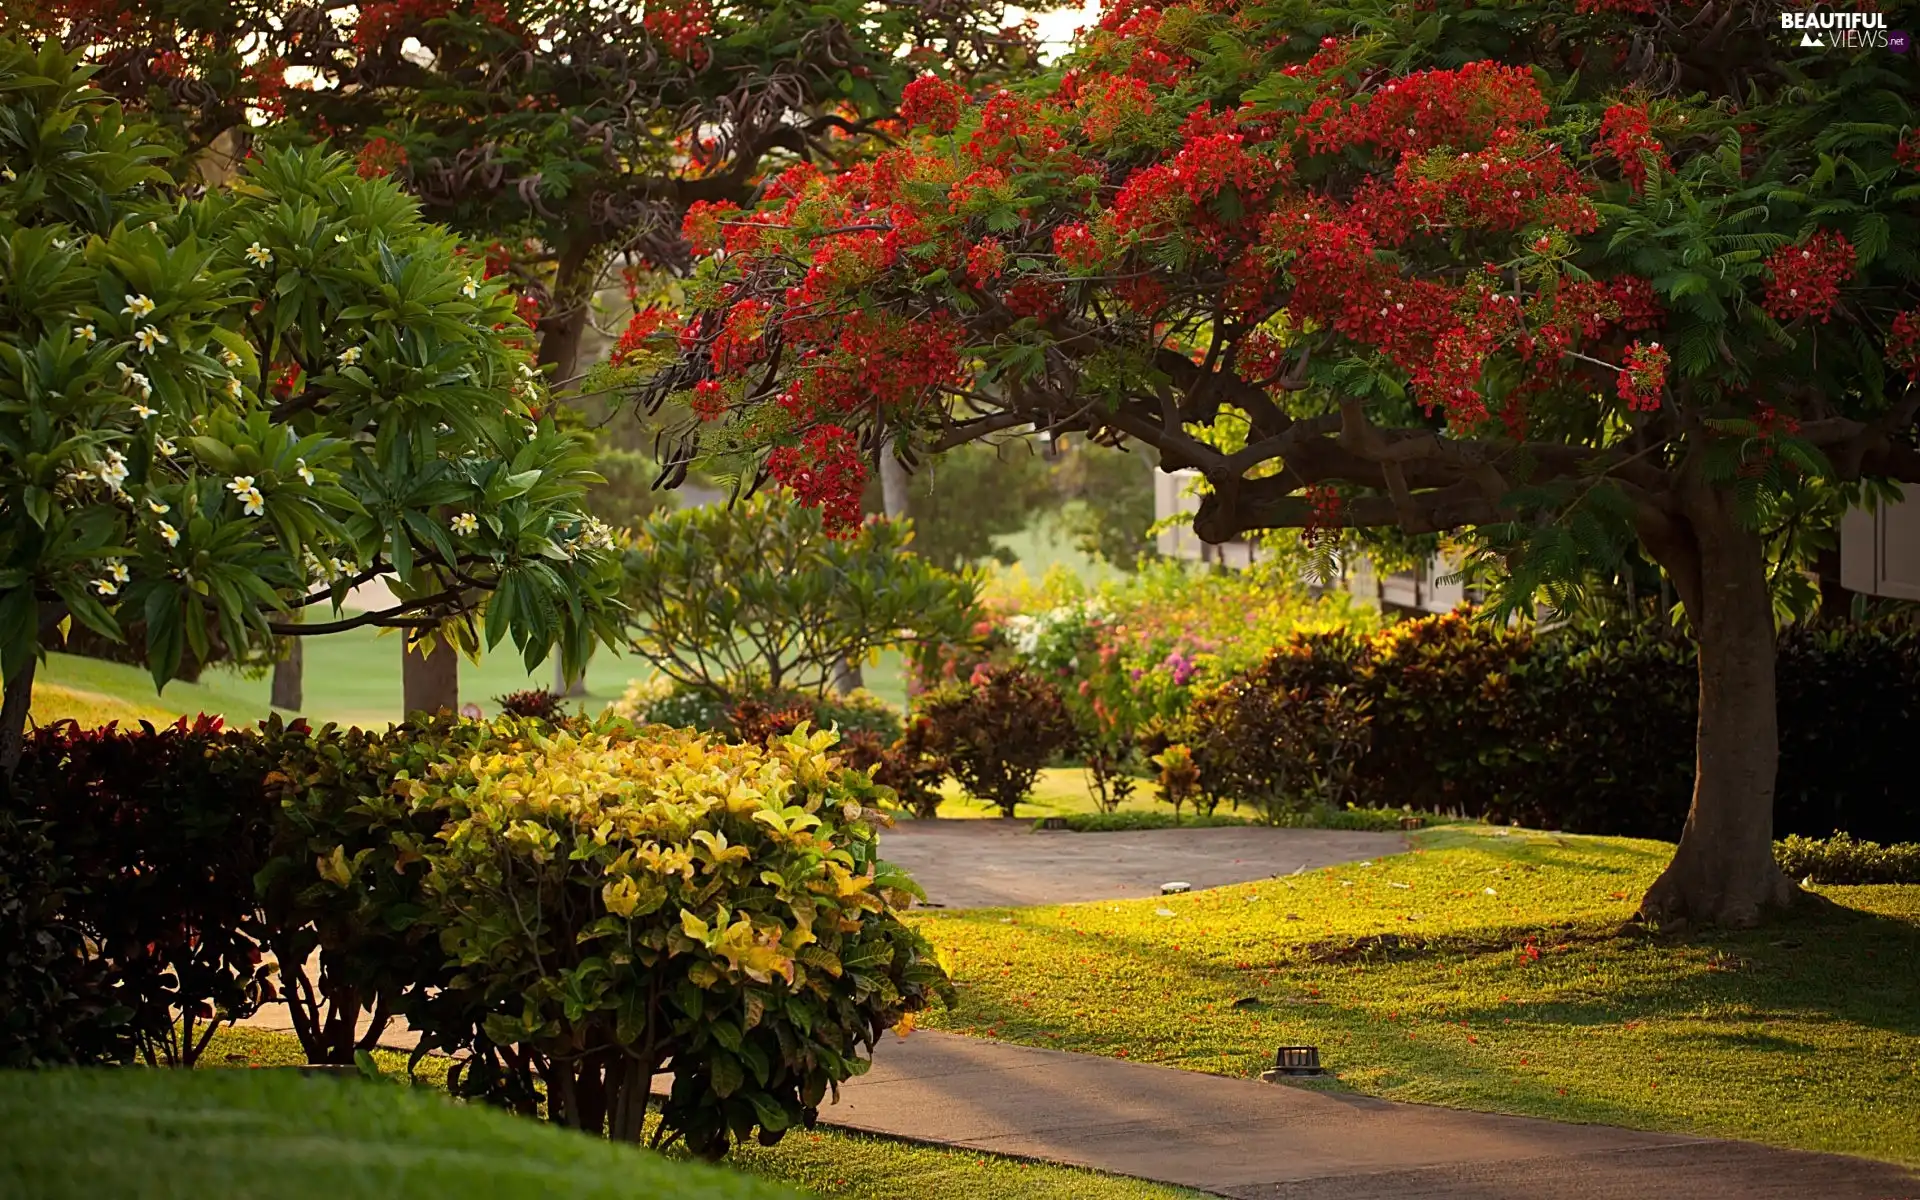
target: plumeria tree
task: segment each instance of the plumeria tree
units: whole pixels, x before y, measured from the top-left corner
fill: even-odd
[[[1920,476],[1914,443],[1920,339],[1914,74],[1884,50],[1804,50],[1760,8],[1721,0],[1288,4],[1114,0],[1058,72],[1029,86],[981,95],[931,75],[908,87],[903,112],[920,136],[851,170],[788,170],[753,213],[702,209],[688,231],[704,251],[682,357],[645,399],[686,398],[702,420],[684,430],[683,456],[729,453],[833,514],[895,435],[921,453],[1009,430],[1076,431],[1152,445],[1163,469],[1196,469],[1210,486],[1193,524],[1212,543],[1261,529],[1464,531],[1507,580],[1497,612],[1574,601],[1585,578],[1635,545],[1669,576],[1701,654],[1697,776],[1691,817],[1673,862],[1641,902],[1650,919],[1751,924],[1797,895],[1770,855],[1775,760],[1773,580],[1792,576],[1790,524],[1813,495]]]
[[[646,313],[657,275],[683,269],[689,257],[678,235],[683,214],[696,202],[748,202],[767,163],[833,162],[863,151],[890,121],[902,87],[927,65],[988,77],[1030,60],[1033,34],[999,3],[937,4],[896,0],[378,0],[349,6],[296,0],[25,0],[21,15],[83,47],[102,70],[96,81],[129,105],[150,109],[208,169],[221,169],[257,142],[329,140],[355,154],[360,173],[390,177],[419,198],[429,216],[490,245],[485,271],[511,288],[540,335],[539,359],[561,384],[575,377],[594,292],[624,275],[637,312]],[[645,314],[632,325],[626,357],[658,328]]]
[[[204,660],[210,625],[231,649],[370,625],[434,631],[469,649],[511,637],[533,665],[554,649],[577,668],[597,640],[617,636],[619,566],[608,530],[586,514],[583,444],[533,416],[543,401],[527,329],[498,285],[482,281],[479,260],[387,181],[357,177],[346,157],[310,151],[264,155],[225,187],[186,194],[169,185],[160,144],[87,81],[91,71],[59,47],[0,40],[0,661],[7,679],[0,766],[16,761],[37,660],[73,621],[114,639],[139,626],[156,683],[171,679],[186,646]],[[390,576],[395,604],[349,615],[339,609],[350,588]]]

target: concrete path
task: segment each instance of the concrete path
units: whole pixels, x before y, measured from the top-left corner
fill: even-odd
[[[906,868],[926,891],[931,904],[952,908],[1038,905],[1153,896],[1168,882],[1182,881],[1199,890],[1401,852],[1407,844],[1400,834],[1269,828],[1253,826],[1095,833],[1035,832],[1028,820],[982,819],[902,821],[881,835],[882,856]]]
[[[1887,1200],[1920,1196],[1920,1176],[1881,1163],[1738,1143],[1412,1105],[923,1031],[904,1039],[886,1035],[869,1074],[842,1086],[840,1103],[822,1109],[822,1123],[856,1130],[1098,1168],[1248,1200],[1645,1200],[1656,1197],[1716,1200]]]

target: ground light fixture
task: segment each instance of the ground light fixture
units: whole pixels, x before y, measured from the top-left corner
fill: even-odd
[[[1320,1064],[1317,1046],[1286,1046],[1277,1047],[1275,1066],[1261,1075],[1262,1080],[1270,1082],[1291,1078],[1324,1076],[1328,1073]]]

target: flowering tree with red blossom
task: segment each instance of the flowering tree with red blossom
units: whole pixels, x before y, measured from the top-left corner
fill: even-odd
[[[1920,367],[1915,82],[1899,58],[1797,49],[1758,10],[1735,4],[1362,2],[1325,6],[1114,0],[1058,71],[1030,86],[981,94],[931,75],[906,88],[902,113],[919,136],[843,171],[788,170],[752,212],[696,204],[686,234],[702,253],[678,363],[654,379],[644,401],[696,395],[699,421],[682,430],[681,457],[726,453],[837,514],[883,444],[917,457],[973,439],[1036,430],[1150,444],[1165,469],[1195,469],[1209,484],[1193,525],[1211,543],[1266,529],[1460,531],[1501,567],[1508,584],[1495,613],[1577,598],[1582,579],[1636,545],[1669,575],[1701,653],[1694,808],[1673,862],[1641,902],[1653,921],[1752,924],[1798,895],[1770,857],[1776,737],[1770,571],[1780,568],[1776,526],[1812,493],[1920,476],[1914,441]]]
[[[25,0],[6,20],[57,32],[69,46],[86,47],[100,87],[168,124],[193,160],[229,164],[260,140],[328,140],[357,154],[361,173],[390,177],[419,198],[427,215],[478,241],[493,240],[485,274],[520,293],[520,311],[541,333],[539,357],[556,385],[574,380],[594,292],[626,273],[640,316],[627,330],[628,354],[654,330],[644,304],[648,273],[679,270],[688,260],[677,234],[686,208],[699,201],[750,202],[766,163],[833,162],[858,151],[890,120],[902,86],[926,65],[987,77],[1029,59],[1032,31],[1011,24],[999,0],[961,5],[882,0],[375,0],[349,5],[290,0]]]

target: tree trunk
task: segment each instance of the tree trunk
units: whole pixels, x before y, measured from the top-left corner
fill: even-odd
[[[1698,646],[1699,689],[1695,786],[1690,810],[1675,857],[1642,899],[1641,916],[1669,927],[1689,924],[1750,928],[1793,901],[1798,892],[1775,863],[1772,851],[1773,807],[1778,751],[1775,675],[1775,629],[1760,539],[1734,519],[1732,492],[1697,481],[1687,485],[1682,507],[1692,530],[1689,570],[1673,572]]]
[[[584,682],[584,674],[570,678],[566,675],[563,661],[557,649],[554,654],[554,677],[553,694],[564,699],[584,698],[588,694]]]
[[[909,516],[910,503],[909,476],[904,466],[895,455],[893,443],[889,441],[882,449],[879,456],[879,469],[882,485],[884,513],[889,520],[899,520]]]
[[[24,737],[30,713],[32,686],[37,668],[37,659],[30,657],[4,685],[4,701],[0,703],[0,776],[10,783],[24,750]]]
[[[547,380],[556,392],[562,391],[579,372],[580,345],[587,321],[591,299],[591,280],[582,280],[581,275],[587,269],[592,247],[583,241],[564,248],[556,266],[555,281],[547,312],[541,316],[536,329],[540,336],[538,363],[554,367]]]
[[[459,707],[458,658],[456,650],[436,631],[426,635],[418,649],[410,642],[403,650],[403,711],[408,714],[416,712],[457,712]],[[421,653],[430,647],[433,653]]]
[[[272,679],[270,703],[273,708],[297,713],[303,706],[303,639],[298,637],[287,638],[287,648],[284,654],[275,664]],[[300,621],[303,610],[295,609],[291,617],[295,622]]]

